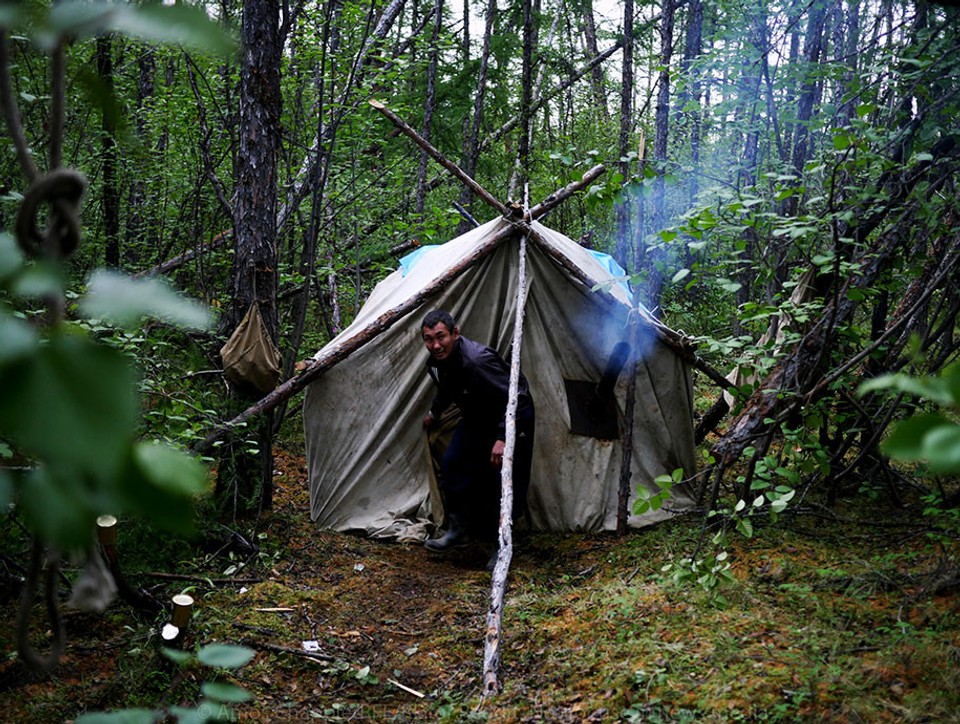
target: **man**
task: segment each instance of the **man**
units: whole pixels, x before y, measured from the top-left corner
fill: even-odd
[[[456,404],[462,414],[440,463],[439,483],[447,516],[447,531],[440,537],[426,541],[425,545],[430,551],[441,552],[466,541],[471,534],[485,537],[496,531],[499,515],[501,469],[505,444],[505,418],[509,392],[510,368],[494,349],[464,337],[452,316],[444,310],[433,310],[425,317],[421,329],[422,339],[429,354],[427,370],[439,390],[423,423],[424,429],[429,430],[451,404]],[[519,382],[513,467],[514,506],[512,511],[515,517],[525,509],[532,457],[535,416],[533,401],[526,381],[521,374]]]

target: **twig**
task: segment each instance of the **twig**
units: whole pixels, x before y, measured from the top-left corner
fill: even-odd
[[[388,678],[387,681],[397,687],[419,698],[425,698],[425,694],[404,685],[394,679]]]
[[[259,649],[288,654],[305,658],[312,660],[318,663],[327,663],[336,661],[335,657],[328,654],[277,645],[253,639],[241,639],[239,643],[248,646]]]
[[[216,578],[159,572],[145,572],[139,575],[168,580],[175,580],[191,582],[206,583],[214,585],[250,584],[263,582],[263,578]]]

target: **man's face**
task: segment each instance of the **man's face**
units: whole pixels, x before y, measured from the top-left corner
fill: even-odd
[[[422,328],[422,338],[426,348],[434,360],[441,361],[447,359],[451,353],[456,342],[459,338],[459,328],[455,326],[452,331],[443,323],[441,322],[434,326]]]

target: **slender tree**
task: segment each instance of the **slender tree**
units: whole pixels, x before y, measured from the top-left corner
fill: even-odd
[[[240,144],[237,158],[235,192],[234,265],[227,328],[233,330],[252,305],[257,305],[273,344],[278,342],[276,213],[277,191],[277,159],[281,103],[280,88],[280,0],[246,0],[243,9],[241,40],[239,129]],[[258,426],[257,455],[248,454],[243,443],[230,444],[221,464],[218,491],[223,499],[236,489],[240,506],[244,508],[270,508],[272,504],[272,419],[268,412]],[[259,500],[255,494],[258,482],[260,490]]]

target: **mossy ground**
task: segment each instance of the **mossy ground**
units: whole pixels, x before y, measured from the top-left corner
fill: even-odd
[[[446,557],[430,556],[422,547],[380,542],[317,530],[309,523],[304,466],[300,457],[279,455],[275,510],[258,521],[260,553],[231,559],[188,551],[173,569],[196,580],[172,581],[138,573],[130,578],[160,597],[187,590],[199,601],[188,632],[187,648],[214,642],[244,643],[258,651],[255,659],[228,678],[256,697],[233,710],[240,721],[346,721],[637,722],[818,721],[847,722],[960,721],[960,602],[950,587],[931,596],[918,572],[933,571],[948,552],[922,537],[895,538],[874,510],[869,525],[804,516],[759,530],[753,539],[738,539],[728,548],[735,582],[722,589],[727,605],[720,608],[703,588],[677,588],[662,580],[662,565],[692,552],[700,521],[681,518],[628,536],[531,534],[519,538],[512,565],[503,621],[499,696],[482,699],[482,663],[490,589],[484,548],[467,546]],[[31,681],[16,659],[14,638],[15,598],[5,597],[0,608],[0,721],[66,722],[84,711],[197,703],[201,682],[217,675],[208,670],[177,668],[158,651],[157,632],[165,617],[147,620],[119,602],[101,616],[67,612],[68,650],[53,677]],[[31,638],[40,649],[50,639],[37,606]],[[304,655],[304,642],[317,642],[313,658]],[[222,584],[230,575],[245,582]]]

